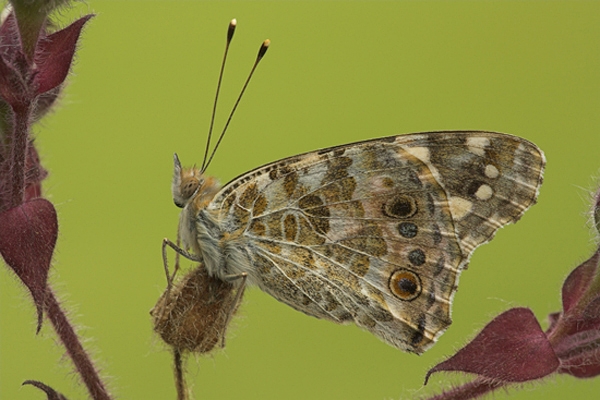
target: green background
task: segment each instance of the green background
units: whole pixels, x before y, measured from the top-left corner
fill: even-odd
[[[545,329],[547,314],[560,309],[560,287],[568,272],[592,253],[596,239],[588,224],[588,208],[600,166],[600,2],[563,1],[241,2],[169,1],[90,1],[61,16],[63,23],[91,11],[98,14],[85,29],[74,70],[59,107],[34,128],[42,159],[51,174],[43,190],[58,208],[60,229],[51,280],[118,399],[175,399],[170,354],[153,333],[148,313],[165,286],[159,247],[163,237],[175,238],[178,214],[170,195],[173,153],[177,151],[184,164],[200,163],[229,19],[238,18],[238,29],[231,49],[216,127],[221,127],[263,40],[270,37],[272,45],[260,66],[209,172],[224,182],[259,165],[313,149],[399,133],[453,129],[485,129],[515,134],[533,141],[545,151],[548,163],[539,201],[518,224],[501,230],[493,242],[476,251],[455,298],[452,326],[433,349],[420,357],[400,352],[354,326],[339,326],[302,315],[256,289],[247,290],[243,307],[230,328],[226,350],[209,357],[190,357],[187,373],[197,399],[399,399],[431,394],[465,377],[441,373],[423,388],[424,372],[472,338],[493,316],[513,306],[531,307]],[[0,268],[0,399],[42,399],[44,394],[31,387],[19,387],[26,378],[44,381],[72,399],[87,398],[47,323],[36,338],[35,314],[27,293],[7,268]],[[561,376],[495,394],[495,398],[535,399],[592,398],[600,394],[600,379],[582,380]]]

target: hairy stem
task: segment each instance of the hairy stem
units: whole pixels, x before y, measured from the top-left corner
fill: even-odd
[[[14,120],[13,126],[14,132],[12,136],[11,149],[11,181],[12,185],[11,190],[9,208],[16,207],[23,203],[25,188],[25,163],[27,151],[29,128],[29,106],[13,111]]]
[[[91,396],[95,400],[110,400],[111,398],[104,384],[101,380],[89,356],[85,351],[68,319],[62,309],[50,287],[48,286],[45,300],[45,304],[47,315],[77,370],[88,390]]]
[[[183,367],[183,358],[181,353],[178,349],[174,348],[173,353],[174,351],[174,369],[176,386],[177,394],[177,400],[187,400],[187,391],[184,374]]]

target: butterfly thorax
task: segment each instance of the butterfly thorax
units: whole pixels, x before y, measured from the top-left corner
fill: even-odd
[[[221,187],[218,180],[213,177],[204,175],[197,167],[182,168],[176,155],[175,157],[175,166],[172,186],[173,202],[182,209],[180,216],[179,235],[185,249],[203,258],[210,274],[215,275],[221,261],[219,246],[220,230],[217,223],[213,221],[205,210]]]

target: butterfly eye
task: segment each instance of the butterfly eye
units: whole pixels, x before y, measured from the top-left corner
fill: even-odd
[[[405,269],[401,269],[395,271],[391,276],[389,282],[389,287],[393,294],[401,300],[408,301],[412,301],[420,295],[422,288],[420,278],[414,273]]]
[[[192,197],[200,185],[200,181],[197,179],[192,177],[183,180],[180,188],[181,195],[184,199],[188,199]]]

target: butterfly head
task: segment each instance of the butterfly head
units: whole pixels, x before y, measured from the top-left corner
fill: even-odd
[[[177,153],[174,156],[174,172],[172,184],[172,190],[173,200],[176,206],[180,208],[185,208],[188,204],[193,203],[197,209],[204,208],[212,199],[219,189],[219,185],[216,179],[205,176],[201,170],[195,167],[187,168],[182,168]]]

